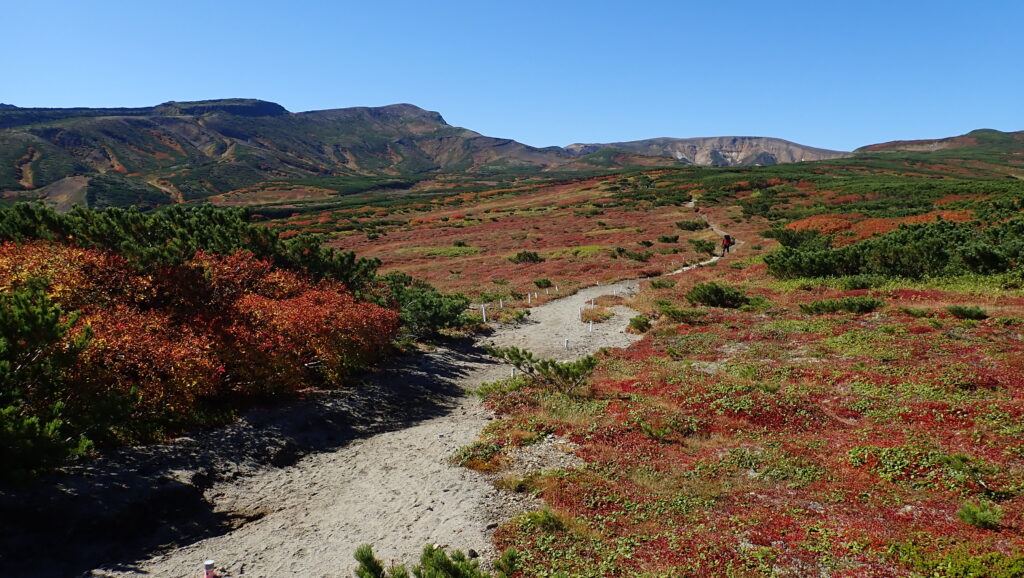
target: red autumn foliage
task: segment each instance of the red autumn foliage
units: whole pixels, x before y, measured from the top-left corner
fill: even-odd
[[[34,277],[47,280],[50,297],[68,311],[80,311],[79,328],[89,327],[94,335],[71,376],[70,404],[113,396],[131,404],[127,418],[142,423],[183,424],[205,402],[230,397],[243,398],[295,391],[318,383],[337,384],[350,372],[382,354],[398,330],[398,312],[356,299],[340,282],[313,282],[244,251],[225,256],[200,252],[184,264],[145,271],[135,270],[116,254],[73,248],[56,242],[0,243],[0,288],[16,288]]]

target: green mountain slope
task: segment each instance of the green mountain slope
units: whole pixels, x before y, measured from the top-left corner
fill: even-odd
[[[221,200],[230,204],[261,204],[286,200],[318,198],[386,187],[405,187],[436,174],[503,175],[603,172],[627,167],[679,165],[712,158],[717,165],[762,164],[800,160],[804,154],[769,150],[749,139],[702,139],[716,142],[714,151],[692,144],[693,154],[681,155],[662,147],[617,150],[531,147],[512,140],[494,138],[447,124],[440,115],[408,104],[292,113],[277,104],[253,99],[230,99],[193,102],[170,102],[148,108],[66,109],[23,108],[0,105],[0,195],[9,200],[41,198],[60,209],[83,204],[91,206],[150,206],[201,199]],[[786,150],[816,150],[786,142]],[[734,152],[716,141],[740,143]]]
[[[89,175],[84,193],[90,204],[154,204],[192,200],[262,185],[320,177],[329,190],[354,178],[372,185],[379,181],[365,177],[412,176],[436,172],[540,171],[567,163],[569,156],[556,149],[537,149],[510,140],[485,137],[469,130],[448,125],[439,114],[403,104],[374,108],[356,108],[292,114],[276,104],[255,100],[223,100],[186,103],[172,102],[146,109],[24,109],[6,106],[0,110],[0,189],[10,198],[26,193],[47,197],[57,188],[62,196],[83,196],[83,190],[70,191],[65,179],[78,175]],[[109,195],[117,181],[136,192],[115,199]]]

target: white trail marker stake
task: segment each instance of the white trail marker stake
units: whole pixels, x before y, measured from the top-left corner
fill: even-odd
[[[567,351],[569,348],[569,341],[570,340],[566,339],[564,341],[564,347]]]
[[[487,323],[487,316],[486,307],[487,307],[484,303],[481,307],[482,317],[483,323]]]

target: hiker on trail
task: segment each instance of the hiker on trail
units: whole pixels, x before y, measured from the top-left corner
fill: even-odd
[[[729,253],[729,249],[734,243],[734,242],[730,235],[727,234],[723,236],[722,243],[722,257]]]

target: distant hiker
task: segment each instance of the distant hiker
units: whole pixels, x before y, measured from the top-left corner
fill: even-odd
[[[729,249],[734,243],[734,242],[730,235],[727,234],[723,236],[722,243],[722,256],[725,256],[725,254],[729,253]]]

